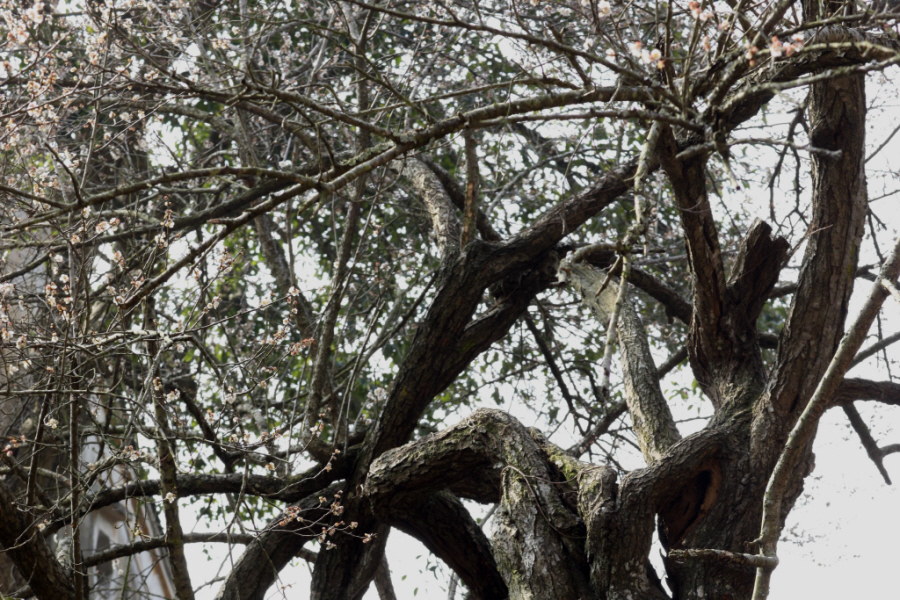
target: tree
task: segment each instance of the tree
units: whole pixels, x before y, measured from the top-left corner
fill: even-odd
[[[2,116],[2,418],[6,444],[0,491],[0,546],[27,586],[4,594],[79,600],[101,579],[93,567],[152,548],[166,548],[178,600],[192,599],[197,582],[183,553],[186,542],[246,543],[217,594],[220,599],[261,599],[286,565],[299,555],[313,561],[312,599],[360,598],[374,579],[383,598],[392,597],[383,549],[391,527],[410,533],[451,568],[473,598],[766,598],[782,526],[812,468],[817,419],[826,409],[843,407],[878,469],[897,445],[879,447],[853,402],[900,403],[900,385],[845,377],[848,367],[882,352],[900,336],[883,335],[860,351],[900,273],[900,249],[881,254],[887,229],[867,202],[866,79],[900,61],[891,5],[844,2],[559,2],[170,1],[7,2],[3,9]],[[159,506],[165,533],[90,554],[76,542],[84,516],[125,499]],[[672,411],[682,397],[705,403],[710,415],[702,430],[683,437]],[[532,410],[548,431],[530,430],[505,410],[477,408],[492,398],[503,407],[514,388],[519,410]],[[499,505],[490,541],[461,500]],[[617,447],[634,442],[647,466],[628,472],[616,467]],[[859,316],[848,317],[851,293],[860,278],[872,289]],[[741,207],[740,188],[770,193],[769,207]],[[655,535],[665,551],[665,573],[656,573],[648,559]],[[212,524],[208,533],[185,533],[186,509]],[[667,375],[687,360],[687,387]],[[581,440],[562,449],[552,430]]]

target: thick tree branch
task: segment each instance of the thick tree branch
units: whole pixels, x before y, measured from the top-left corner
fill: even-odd
[[[287,478],[238,473],[228,474],[176,474],[176,486],[181,496],[219,494],[226,493],[251,495],[264,497],[285,502],[295,502],[313,493],[326,487],[332,482],[347,476],[358,454],[358,447],[353,450],[332,460],[330,470],[320,466],[314,467],[306,472]],[[95,495],[87,498],[79,513],[80,517],[88,513],[130,498],[157,496],[161,494],[161,485],[159,480],[140,480],[123,485],[102,490]],[[64,524],[60,521],[54,521],[48,526],[48,530],[56,530]]]
[[[375,574],[374,583],[380,600],[398,600],[394,590],[390,575],[390,570],[386,555],[382,555],[382,561]]]
[[[709,549],[687,549],[685,550],[673,550],[668,554],[669,559],[678,562],[690,560],[702,560],[715,561],[753,568],[757,568],[770,569],[776,567],[778,562],[777,558],[770,558],[757,555],[733,553],[721,550]]]
[[[627,281],[662,304],[668,314],[678,319],[686,324],[690,324],[692,309],[691,303],[683,298],[680,293],[652,274],[632,265]],[[616,262],[616,250],[612,247],[598,245],[579,249],[578,257],[584,262],[604,270],[614,267],[609,273],[617,277],[621,272],[621,264]]]
[[[681,160],[676,157],[678,150],[676,139],[667,126],[662,133],[658,147],[658,153],[661,165],[671,183],[675,202],[678,209],[684,233],[692,279],[692,303],[693,307],[688,348],[691,362],[696,378],[717,408],[724,400],[722,391],[718,389],[717,370],[723,359],[722,336],[720,325],[725,316],[726,277],[717,231],[706,191],[705,159],[698,157]]]
[[[686,347],[682,347],[666,359],[666,360],[657,370],[659,377],[661,378],[670,372],[685,360],[687,359],[688,355]]]
[[[20,509],[15,497],[6,485],[0,484],[0,549],[12,560],[19,572],[27,581],[38,600],[75,600],[76,594],[71,573],[61,565],[37,528],[32,517]]]
[[[377,507],[389,503],[398,491],[404,494],[425,494],[434,492],[455,481],[469,477],[500,462],[504,464],[503,490],[495,537],[494,553],[509,590],[510,597],[522,597],[525,593],[535,598],[585,597],[589,592],[586,573],[580,578],[572,568],[572,560],[585,561],[581,550],[567,538],[578,528],[578,520],[562,502],[554,482],[560,480],[549,469],[542,449],[529,432],[518,422],[502,412],[481,409],[454,427],[385,453],[373,463],[365,487],[365,493]],[[539,556],[530,551],[538,543],[542,550]]]
[[[491,553],[491,545],[479,526],[459,500],[450,493],[443,491],[432,494],[406,494],[402,492],[388,497],[381,497],[381,501],[374,508],[376,515],[391,525],[418,539],[434,554],[448,565],[468,587],[476,598],[487,600],[502,600],[508,597],[508,590],[497,569],[497,565]]]
[[[589,219],[595,216],[630,189],[629,182],[637,170],[637,161],[610,169],[593,187],[561,203],[543,214],[533,224],[514,236],[505,244],[504,253],[514,261],[530,261],[555,245]]]
[[[460,238],[460,225],[447,193],[436,175],[422,162],[416,159],[407,159],[402,172],[409,180],[424,204],[431,219],[433,229],[441,255],[446,256],[459,248]]]
[[[447,373],[453,373],[453,378],[467,366],[475,357],[504,336],[512,325],[525,313],[536,295],[548,288],[550,284],[556,281],[555,274],[558,258],[555,252],[550,252],[532,268],[503,281],[494,288],[495,303],[484,313],[467,325],[458,342],[456,352],[444,368]]]
[[[617,324],[617,332],[622,352],[622,361],[625,383],[625,397],[638,442],[647,464],[653,464],[675,443],[681,438],[659,384],[659,379],[642,323],[638,315],[626,299],[621,308]],[[589,266],[574,263],[570,269],[569,277],[575,290],[581,294],[583,301],[601,321],[607,321],[613,309],[620,284],[611,283],[600,291],[605,275]]]
[[[845,378],[840,384],[832,402],[832,406],[843,406],[858,400],[864,400],[875,401],[890,405],[900,406],[900,384],[890,381],[883,381],[879,382],[854,378]]]
[[[410,350],[395,379],[384,409],[375,425],[369,432],[365,446],[368,454],[361,465],[409,439],[422,412],[435,395],[445,388],[475,357],[503,335],[528,307],[534,295],[552,282],[556,266],[556,253],[550,252],[528,263],[520,264],[521,272],[498,283],[493,293],[499,298],[488,311],[473,321],[471,319],[487,285],[496,281],[491,277],[494,265],[505,260],[506,253],[490,244],[473,239],[463,254],[442,265],[438,280],[438,292],[424,320],[418,328]]]
[[[815,146],[843,152],[840,162],[813,154],[813,184],[812,197],[813,213],[806,250],[790,312],[783,329],[776,363],[771,378],[768,403],[778,414],[800,414],[825,372],[841,339],[854,280],[863,233],[867,204],[865,169],[865,106],[864,77],[858,75],[812,86],[810,105],[810,140]]]
[[[738,334],[755,334],[755,324],[778,279],[781,268],[790,248],[788,241],[784,237],[772,238],[770,226],[757,218],[741,241],[728,283],[728,296],[731,307],[729,314],[732,330]]]
[[[444,169],[439,165],[429,156],[423,154],[418,159],[431,170],[442,184],[450,199],[460,212],[465,212],[466,196],[466,192],[460,184]],[[486,215],[478,208],[476,221],[476,225],[483,240],[488,241],[499,241],[503,238],[492,226]]]

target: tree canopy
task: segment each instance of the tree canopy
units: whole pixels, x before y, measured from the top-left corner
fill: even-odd
[[[897,290],[900,250],[869,198],[894,194],[891,174],[871,167],[898,143],[887,130],[866,141],[867,127],[885,120],[893,64],[900,62],[894,2],[825,1],[389,0],[139,0],[0,1],[0,64],[0,362],[0,551],[16,568],[3,594],[47,600],[81,600],[102,586],[131,584],[102,565],[151,549],[164,549],[177,600],[192,600],[200,582],[183,548],[193,542],[237,544],[217,598],[261,600],[291,559],[313,562],[311,599],[360,598],[374,581],[381,598],[393,598],[384,543],[393,527],[413,535],[450,568],[472,598],[766,598],[781,529],[812,467],[817,420],[826,409],[842,408],[886,482],[884,457],[900,448],[877,441],[853,402],[900,405],[900,387],[890,378],[875,381],[844,376],[857,363],[884,359],[896,339],[879,311]],[[87,516],[127,500],[139,508],[123,517],[132,543],[102,549],[81,548],[79,533]],[[497,506],[491,533],[483,531],[462,500]],[[140,511],[160,517],[160,535],[150,535],[134,521]],[[648,563],[654,539],[664,548],[664,573]],[[641,468],[622,468],[622,453],[640,452]],[[197,514],[205,532],[191,531]]]

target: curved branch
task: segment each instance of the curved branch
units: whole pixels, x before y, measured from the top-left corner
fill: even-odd
[[[858,400],[876,401],[890,405],[900,406],[900,384],[890,381],[882,381],[878,382],[869,380],[854,378],[845,378],[838,387],[830,406],[842,406]]]
[[[491,545],[484,533],[457,497],[445,491],[441,491],[432,495],[400,494],[393,495],[374,507],[375,514],[391,525],[416,538],[455,572],[477,598],[481,600],[502,600],[508,598],[509,592],[497,569],[497,565],[491,553]]]
[[[867,205],[865,166],[865,80],[859,75],[813,85],[810,97],[810,141],[815,146],[842,152],[842,160],[836,161],[816,155],[810,157],[813,167],[812,218],[807,246],[790,311],[782,332],[782,339],[769,387],[769,404],[776,414],[801,413],[826,371],[842,338],[862,241]]]
[[[577,542],[580,520],[562,501],[560,493],[571,487],[550,469],[544,451],[529,431],[513,418],[501,411],[480,409],[456,426],[385,453],[372,463],[363,491],[376,507],[389,506],[396,495],[429,494],[455,482],[493,469],[498,462],[504,465],[501,500],[495,526],[494,555],[512,598],[531,597],[537,599],[591,597],[583,546]],[[572,568],[580,562],[584,569]]]

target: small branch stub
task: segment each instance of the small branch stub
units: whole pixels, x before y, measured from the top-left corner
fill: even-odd
[[[779,563],[779,559],[774,557],[746,554],[713,549],[686,549],[684,550],[673,550],[669,552],[668,558],[677,562],[683,562],[689,560],[699,560],[716,561],[772,571]]]

